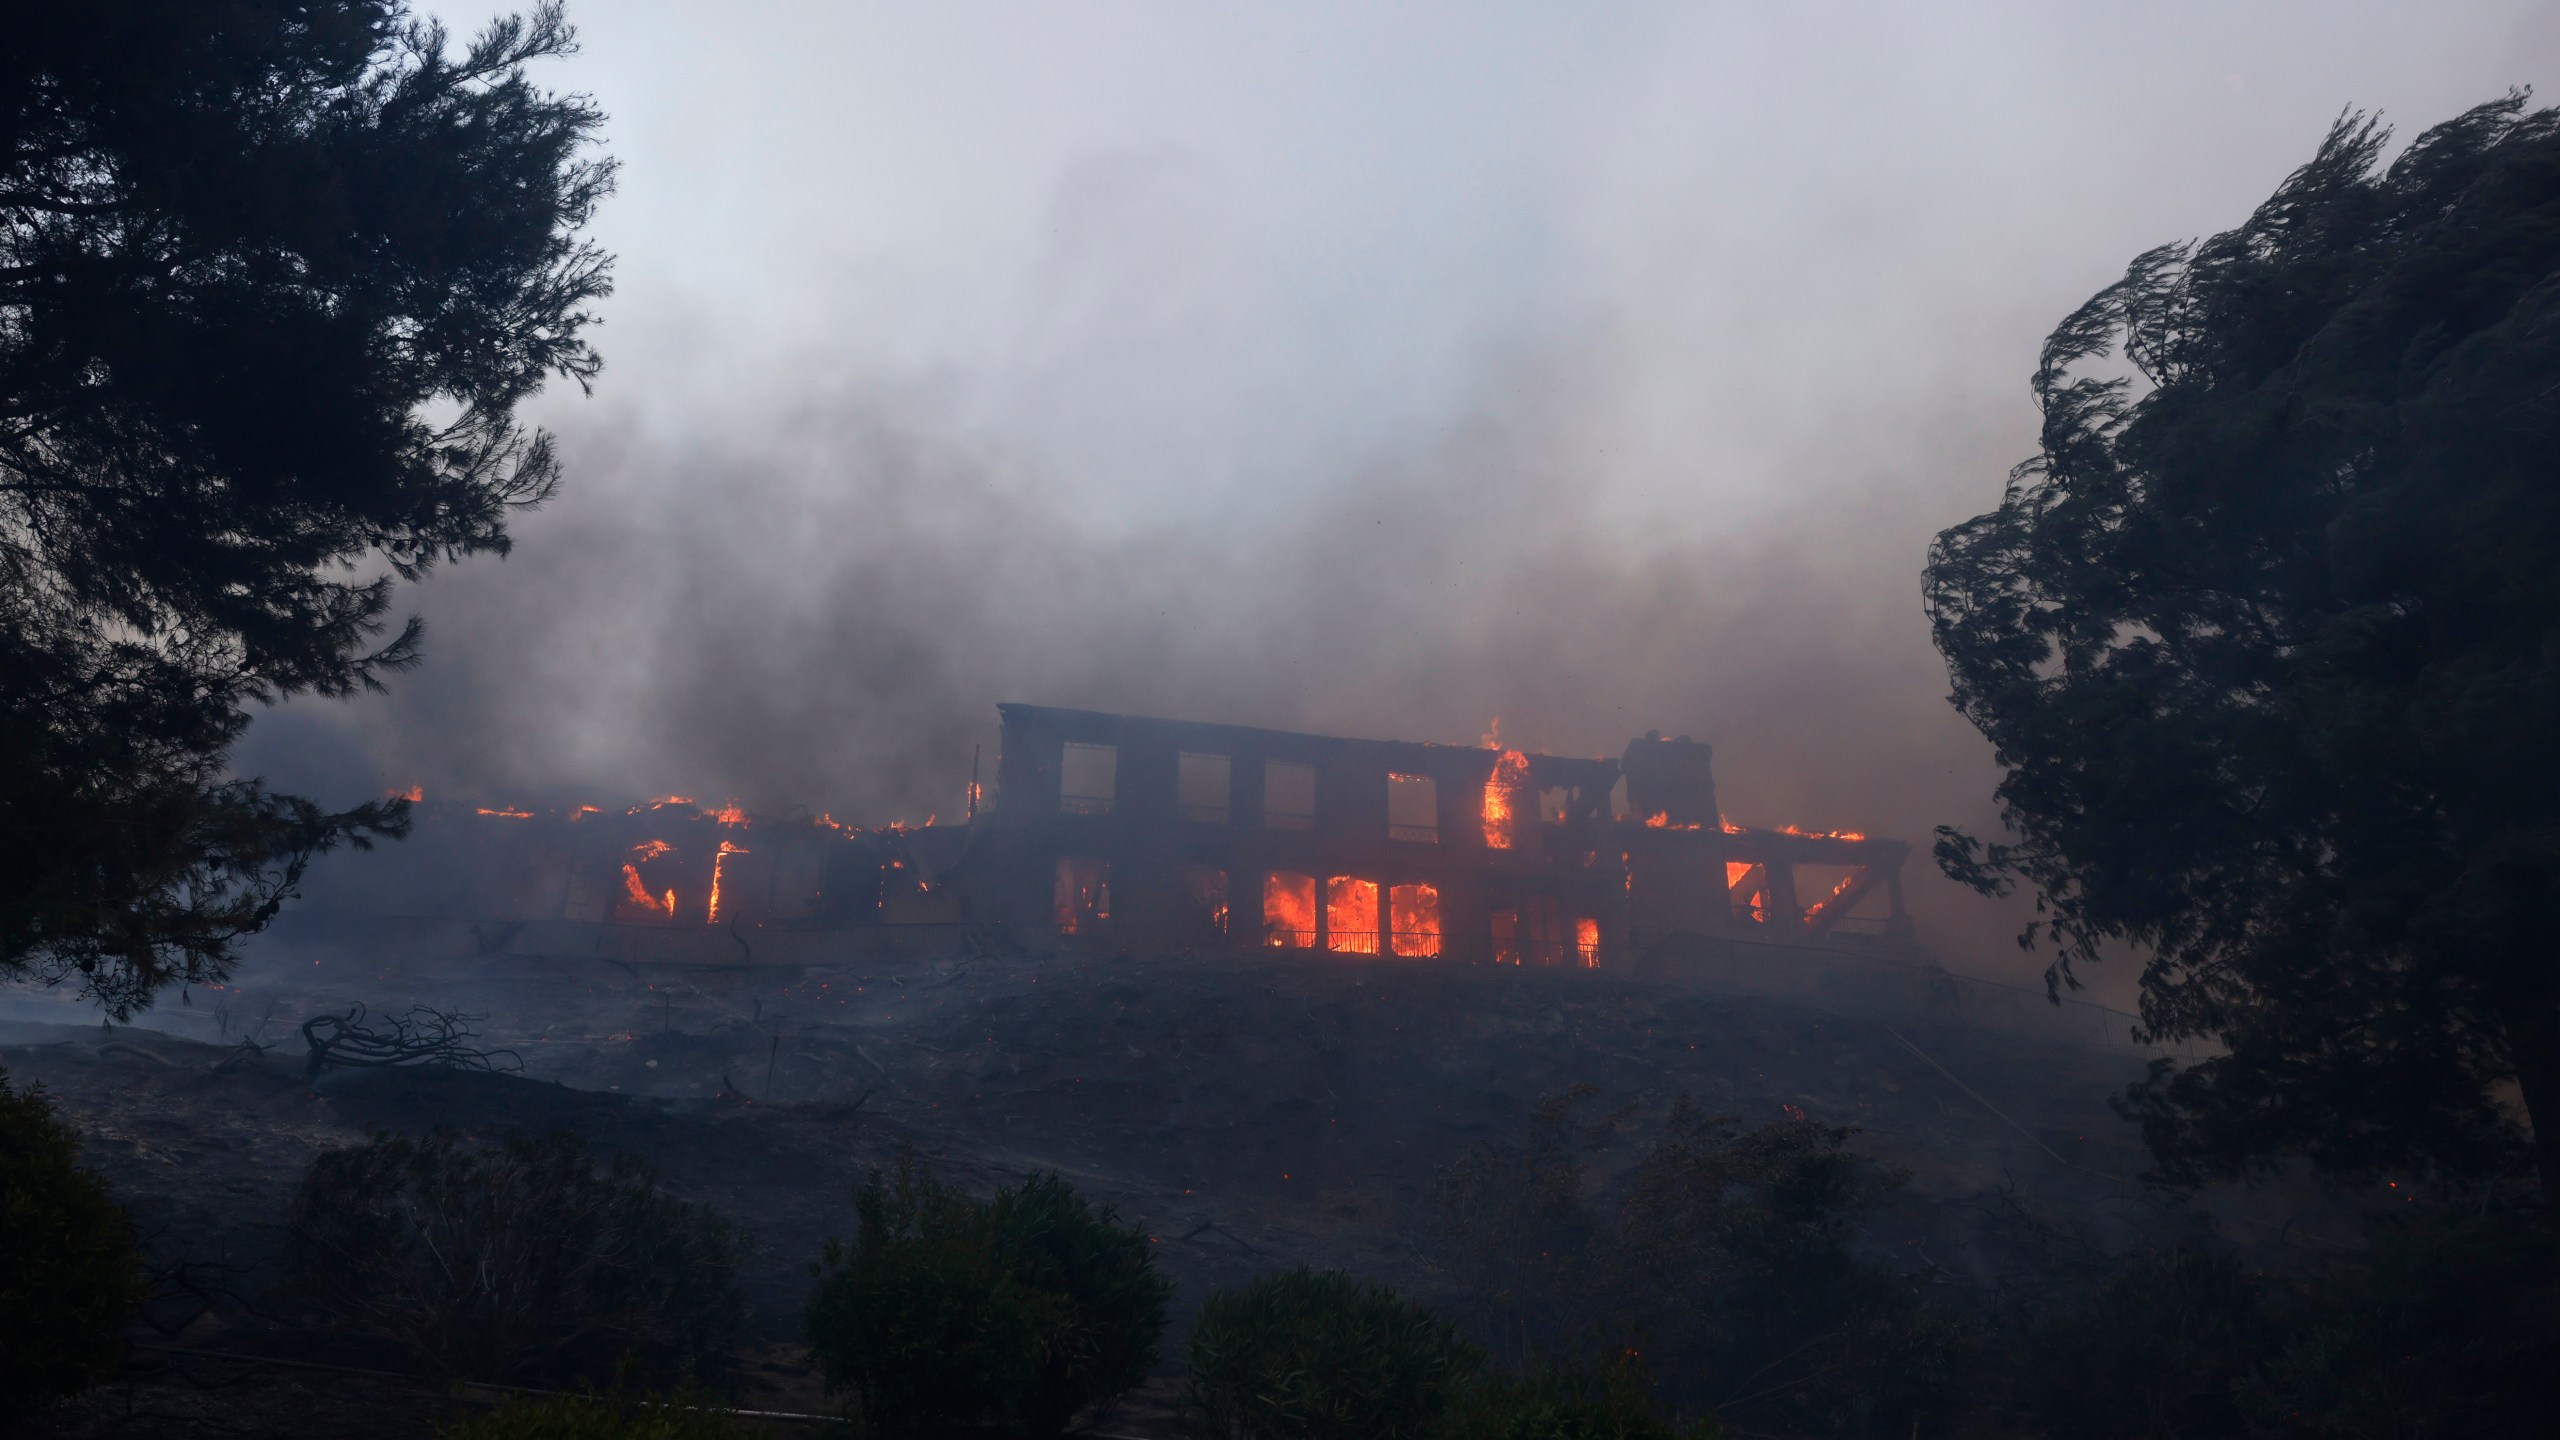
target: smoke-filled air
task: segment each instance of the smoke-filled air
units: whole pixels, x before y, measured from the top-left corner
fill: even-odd
[[[2560,394],[2560,8],[2549,4],[967,3],[122,0],[0,22],[0,1200],[53,1239],[0,1245],[0,1435],[755,1436],[1522,1440],[1570,1437],[2523,1436],[2560,1407],[2560,990],[2546,937],[2560,866],[2552,396]]]

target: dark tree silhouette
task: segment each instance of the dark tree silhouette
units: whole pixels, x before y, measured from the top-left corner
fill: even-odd
[[[551,495],[559,474],[549,437],[516,424],[514,406],[552,375],[587,384],[600,362],[581,336],[608,284],[609,258],[576,234],[611,183],[611,162],[590,153],[601,116],[587,100],[536,89],[524,66],[575,48],[557,4],[497,22],[464,48],[393,0],[96,0],[14,8],[0,27],[0,972],[80,979],[115,1015],[126,1016],[166,985],[224,975],[234,942],[272,917],[316,852],[406,831],[397,801],[334,814],[228,774],[227,756],[252,702],[371,689],[418,657],[418,625],[388,626],[393,584],[470,552],[505,551],[510,514]]]
[[[2242,227],[2209,240],[2154,249],[2052,332],[2032,384],[2043,411],[2042,453],[2017,468],[1999,508],[1942,533],[1927,568],[1926,596],[1959,707],[1997,746],[2006,844],[1942,831],[1937,855],[1948,873],[1989,892],[2027,884],[2040,909],[2024,940],[2053,947],[2052,986],[2116,941],[2143,952],[2142,1026],[2156,1037],[2213,1037],[2223,1053],[2180,1069],[2164,1065],[2126,1097],[2167,1178],[2243,1175],[2294,1153],[2341,1174],[2494,1173],[2520,1160],[2529,1127],[2546,1199],[2560,1192],[2560,503],[2560,117],[2517,94],[2433,128],[2385,167],[2386,130],[2353,113]]]

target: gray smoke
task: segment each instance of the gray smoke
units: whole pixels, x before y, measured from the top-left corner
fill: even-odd
[[[1991,758],[1949,707],[1917,593],[1928,537],[1989,505],[2035,435],[2024,381],[2045,330],[2146,246],[2236,224],[2351,102],[2381,106],[2403,133],[2553,70],[2560,20],[2523,0],[2411,15],[2388,4],[2056,11],[2050,6],[1652,7],[1420,13],[1372,5],[1183,13],[1106,4],[1008,15],[781,4],[736,17],[639,1],[587,8],[575,83],[604,104],[626,180],[598,235],[624,258],[597,398],[542,397],[570,471],[566,494],[518,526],[515,555],[440,572],[411,596],[429,623],[429,662],[385,699],[287,707],[253,728],[240,765],[333,800],[409,786],[490,803],[614,802],[669,792],[864,821],[953,816],[1000,699],[1471,744],[1497,716],[1515,744],[1607,755],[1647,728],[1709,740],[1731,818],[1909,838],[1913,905],[1950,966],[2015,979],[2034,973],[2008,944],[2022,917],[1935,879],[1924,853],[1933,826],[1991,824]]]

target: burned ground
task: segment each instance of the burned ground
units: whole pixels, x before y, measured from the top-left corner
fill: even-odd
[[[1207,1290],[1300,1260],[1347,1269],[1427,1295],[1447,1288],[1433,1261],[1436,1176],[1475,1143],[1517,1134],[1531,1105],[1579,1083],[1635,1110],[1628,1139],[1595,1159],[1601,1186],[1680,1093],[1750,1126],[1794,1112],[1857,1129],[1853,1147],[1910,1173],[1909,1185],[1869,1221],[1861,1243],[1958,1290],[1993,1285],[2016,1263],[2021,1216],[2106,1246],[2198,1219],[2141,1191],[2139,1146],[2105,1099],[2142,1069],[2140,1056],[1913,1018],[1898,1023],[1581,971],[1404,965],[1302,956],[1201,959],[1067,955],[777,968],[647,966],[593,959],[487,956],[397,967],[293,956],[168,1016],[205,1036],[22,1020],[0,1027],[0,1066],[51,1091],[162,1260],[212,1262],[239,1294],[258,1293],[295,1183],[313,1155],[382,1130],[574,1130],[600,1148],[644,1156],[680,1195],[717,1205],[754,1234],[747,1284],[760,1327],[777,1342],[794,1336],[811,1260],[827,1237],[848,1232],[853,1188],[911,1143],[949,1180],[982,1192],[1034,1170],[1054,1170],[1147,1227],[1179,1288],[1175,1335]],[[381,1009],[420,1001],[483,1013],[482,1038],[521,1054],[522,1075],[410,1068],[303,1073],[298,1020],[357,999]],[[2297,1216],[2267,1193],[2221,1217],[2235,1239],[2273,1233]],[[199,1321],[189,1344],[250,1332],[237,1315]]]

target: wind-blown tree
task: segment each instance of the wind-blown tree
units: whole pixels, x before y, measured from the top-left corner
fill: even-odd
[[[2031,887],[2039,914],[2021,941],[2049,948],[2056,991],[2112,942],[2142,953],[2141,1028],[2152,1037],[2210,1037],[2218,1054],[2182,1067],[2161,1064],[2126,1096],[2166,1179],[2248,1175],[2296,1154],[2341,1175],[2496,1175],[2532,1154],[2546,1200],[2560,1201],[2560,487],[2560,117],[2516,93],[2429,130],[2386,167],[2387,130],[2352,112],[2244,225],[2207,241],[2152,249],[2051,333],[2032,384],[2043,413],[2041,453],[2014,470],[2000,507],[1939,535],[1926,574],[1926,598],[1959,708],[1996,746],[2008,840],[1989,844],[1942,829],[1936,855],[1947,873],[1990,893]]]
[[[552,494],[559,470],[549,437],[518,424],[514,407],[553,375],[587,384],[600,362],[581,335],[608,286],[609,258],[577,233],[610,185],[613,166],[591,148],[602,117],[589,101],[536,88],[524,67],[575,48],[557,4],[494,23],[466,47],[395,0],[95,0],[14,8],[0,27],[0,973],[80,980],[119,1017],[170,984],[222,977],[238,939],[271,919],[316,852],[406,832],[397,801],[335,813],[228,773],[249,704],[370,689],[418,658],[418,623],[388,624],[394,586],[447,559],[507,548],[510,516]]]

